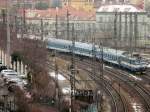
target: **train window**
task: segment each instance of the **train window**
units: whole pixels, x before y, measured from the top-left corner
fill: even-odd
[[[113,56],[109,55],[109,58],[112,59],[112,57]]]
[[[127,59],[125,58],[123,58],[123,61],[127,62]]]
[[[106,54],[106,57],[108,57],[108,54]]]
[[[106,54],[104,52],[103,56],[106,57]]]
[[[107,57],[107,54],[105,54],[105,57]]]
[[[134,64],[135,64],[136,61],[135,60],[131,60],[131,63]]]
[[[111,59],[111,55],[107,54],[107,56],[110,60]]]
[[[115,56],[111,57],[113,58],[114,61],[116,57]]]
[[[112,60],[115,60],[115,58],[116,57],[112,56]]]
[[[111,57],[109,58],[113,60],[113,55],[109,55]]]
[[[111,57],[108,53],[107,56],[110,60],[111,58]]]
[[[122,58],[122,61],[126,60],[124,59],[126,58]]]
[[[112,54],[111,57],[112,61],[114,58],[114,56]]]
[[[113,56],[111,55],[109,55],[109,58],[113,60]]]
[[[116,58],[118,57],[114,56],[114,60],[118,59]]]
[[[103,53],[103,57],[105,57],[105,53]]]

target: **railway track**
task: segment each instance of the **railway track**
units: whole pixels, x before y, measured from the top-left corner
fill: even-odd
[[[107,72],[107,73],[110,77],[114,76],[112,77],[116,77],[117,80],[121,80],[119,81],[122,82],[126,83],[129,87],[130,88],[131,88],[136,91],[141,98],[142,98],[143,102],[143,106],[145,106],[145,112],[149,112],[150,110],[150,95],[149,90],[145,89],[145,87],[143,87],[143,85],[128,78],[129,77],[128,73],[124,72],[125,71],[121,71],[114,69],[116,70],[108,68],[107,67],[107,71],[105,68],[105,72]],[[89,61],[84,61],[84,63],[87,67],[88,66],[91,64]],[[131,84],[132,83],[136,84],[136,86]],[[97,66],[101,66],[99,65],[97,64]],[[76,61],[78,61],[77,59]]]
[[[150,82],[150,70],[147,70],[144,77],[148,79]]]
[[[114,104],[115,108],[113,111],[114,112],[128,112],[127,105],[127,103],[125,97],[120,95],[119,91],[118,91],[112,87],[111,83],[104,78],[103,82],[104,80],[104,85],[102,86],[103,88],[104,89],[108,91],[110,96],[111,96],[113,100],[112,100]],[[98,75],[98,74],[94,76],[93,76],[92,72],[84,68],[82,68],[81,66],[79,67],[90,73],[89,75],[91,79],[93,79],[98,85],[102,85],[101,80],[97,80],[100,79],[97,75]]]
[[[127,77],[129,77],[128,74],[123,71],[118,71],[118,69],[116,73],[116,69],[114,70],[115,69],[111,69],[111,70],[107,68],[107,71],[105,68],[105,72],[106,72],[110,75],[114,77],[116,77],[117,81],[119,78],[120,81],[125,83],[129,86],[131,87],[129,88],[133,88],[143,100],[143,103],[145,107],[145,112],[149,112],[150,110],[150,95],[149,90],[145,89],[145,87],[143,87],[143,85],[132,80]],[[83,61],[85,62],[85,65],[89,66],[90,64],[90,62],[86,61],[87,62]],[[134,82],[136,85],[137,86],[130,84]],[[99,66],[98,64],[97,66]],[[108,72],[109,70],[109,74]]]
[[[108,80],[104,78],[104,83],[103,87],[104,85],[106,86],[102,88],[105,89],[105,93],[107,90],[107,93],[111,96],[113,105],[113,109],[112,112],[128,112],[128,107],[127,103],[128,104],[124,96],[120,95],[119,91],[118,91],[114,88],[113,88],[111,84]],[[79,68],[80,68],[88,72],[91,79],[95,81],[97,84],[102,86],[102,84],[100,80],[101,80],[99,76],[98,77],[99,72],[98,74],[97,71],[95,76],[91,73],[93,72],[87,69],[87,64],[80,63],[81,62],[80,60],[76,58],[76,62],[80,62],[78,63]],[[66,60],[67,58],[68,61],[68,59],[70,60],[68,57],[66,58],[66,56],[62,56],[62,54],[60,58],[62,58]]]
[[[112,108],[112,112],[119,112],[121,111],[117,108],[120,107],[117,105],[121,103],[120,102],[117,104],[119,97],[121,97],[117,90],[116,91],[113,87],[112,89],[111,82],[110,84],[107,80],[107,83],[104,84],[107,84],[106,88],[104,88],[104,91],[112,98],[111,102],[112,101],[111,103],[115,106]],[[100,86],[102,86],[102,83],[98,82],[100,81],[96,79],[99,79],[97,77],[93,77],[93,74],[92,76],[91,71],[87,71],[91,73],[89,74],[91,78],[91,79],[95,80],[96,83]],[[53,70],[55,70],[55,66],[54,65],[50,65],[49,68]],[[64,74],[70,74],[68,72],[66,73],[65,71],[61,71],[60,69],[59,73]],[[81,81],[75,80],[77,84],[78,83]],[[123,96],[122,99],[119,101],[125,100],[125,99]],[[126,110],[122,112],[129,112],[125,109],[123,110]],[[70,79],[69,78],[71,77],[66,77],[69,81]],[[123,104],[123,105],[127,105],[125,104],[127,103]]]
[[[121,81],[122,82],[126,83],[129,87],[127,88],[132,88],[132,92],[134,89],[134,92],[135,90],[141,100],[140,101],[142,100],[143,106],[145,107],[145,111],[143,112],[149,112],[150,110],[149,111],[150,107],[150,95],[149,90],[148,90],[141,84],[137,82],[130,79],[129,80],[129,75],[128,75],[129,73],[123,71],[119,71],[115,69],[115,71],[111,70],[109,70],[109,74],[110,74],[114,77],[116,77],[116,79]],[[91,63],[87,61],[85,62],[84,60],[84,64],[87,66],[89,66]],[[80,59],[76,59],[76,61],[81,62]],[[146,79],[149,79],[149,75],[147,76],[143,76],[146,77],[148,78]],[[130,83],[134,83],[134,85],[132,84]],[[106,71],[108,71],[107,69]]]
[[[72,75],[68,72],[64,70],[58,70],[58,73],[62,74],[67,80],[70,80],[70,75]],[[55,70],[55,66],[53,65],[49,65],[49,69],[54,70]],[[75,77],[75,82],[79,84],[80,84],[80,80],[79,82]],[[65,74],[66,74],[66,75],[65,76]]]
[[[145,111],[145,112],[149,112],[150,110],[149,111],[150,107],[150,95],[149,91],[146,90],[141,84],[137,83],[132,80],[128,79],[124,76],[128,75],[123,73],[118,72],[118,74],[116,71],[110,70],[107,69],[107,73],[109,71],[110,74],[114,74],[112,75],[114,76],[118,79],[121,79],[119,80],[125,83],[129,86],[134,89],[143,100],[144,105],[146,110]]]

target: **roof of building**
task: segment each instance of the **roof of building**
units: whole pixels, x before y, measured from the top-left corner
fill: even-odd
[[[34,19],[32,18],[42,19],[40,18],[45,19],[54,19],[56,18],[56,14],[59,16],[57,17],[62,19],[62,20],[67,18],[67,9],[69,13],[69,19],[72,20],[95,20],[95,15],[96,15],[95,11],[88,12],[84,10],[78,10],[72,7],[62,7],[64,8],[59,8],[58,10],[54,8],[50,8],[46,10],[35,10],[29,9],[25,11],[26,13],[26,18],[30,18]],[[23,13],[23,10],[20,10],[20,13]]]
[[[4,0],[0,0],[0,8],[6,8],[6,1]]]
[[[104,5],[100,7],[97,11],[98,12],[145,12],[143,10],[136,7],[132,5],[127,4],[129,5],[122,4],[124,5]]]

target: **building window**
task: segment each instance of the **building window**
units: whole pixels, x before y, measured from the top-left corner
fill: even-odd
[[[117,12],[119,11],[119,8],[113,8],[115,9],[112,11]]]
[[[103,17],[99,17],[99,22],[103,22]]]
[[[125,8],[124,10],[125,12],[129,12],[131,8]]]

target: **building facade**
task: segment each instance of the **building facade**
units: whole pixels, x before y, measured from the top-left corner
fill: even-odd
[[[102,38],[109,38],[116,39],[121,42],[120,43],[120,44],[124,43],[128,45],[130,42],[134,42],[131,44],[137,44],[140,42],[146,41],[147,40],[149,35],[150,35],[150,18],[148,15],[148,13],[135,7],[131,5],[106,5],[99,8],[96,13],[96,18],[97,26],[100,32],[105,33],[110,33],[112,34],[108,37],[106,36]]]
[[[66,5],[76,8],[78,10],[82,10],[91,11],[95,10],[94,7],[94,0],[62,0],[62,6],[66,6]]]

